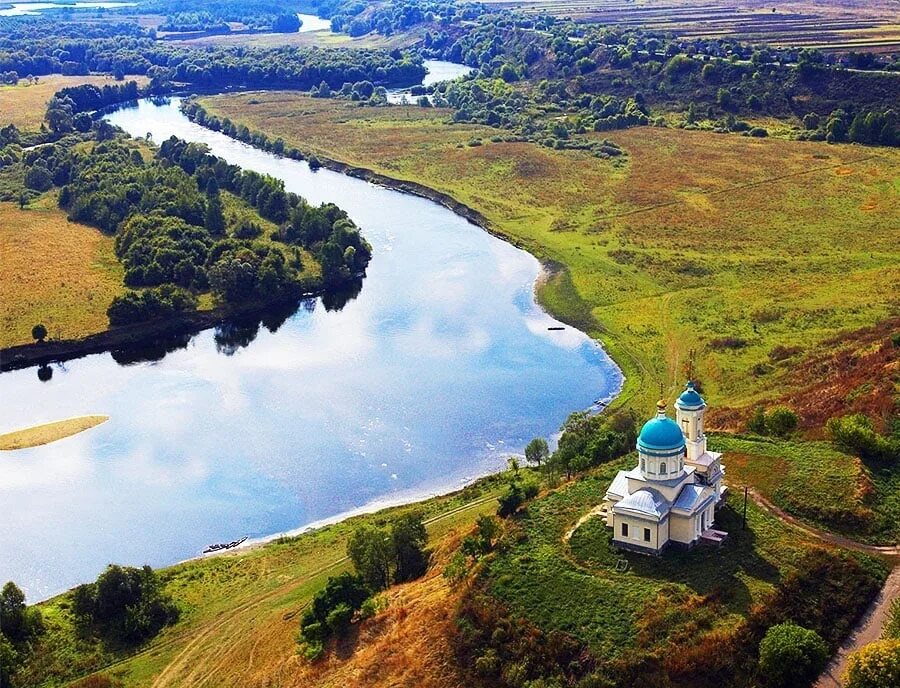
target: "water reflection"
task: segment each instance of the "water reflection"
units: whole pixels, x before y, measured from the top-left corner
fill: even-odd
[[[0,374],[0,432],[79,415],[110,415],[107,423],[50,445],[0,454],[0,498],[4,523],[0,531],[0,580],[15,579],[34,600],[94,577],[108,563],[165,565],[198,553],[209,543],[278,533],[361,508],[453,488],[482,473],[502,467],[509,452],[520,451],[533,436],[551,436],[570,412],[617,393],[622,377],[605,353],[581,332],[547,330],[560,324],[536,306],[532,289],[540,267],[533,257],[500,241],[435,204],[325,170],[313,173],[305,163],[277,158],[191,124],[177,111],[178,99],[163,107],[144,102],[109,117],[134,135],[201,141],[230,163],[282,178],[286,187],[315,204],[332,201],[345,208],[374,248],[363,290],[295,303],[294,308],[231,321],[192,336],[162,338],[147,345],[50,366],[52,381],[41,382],[33,368]]]

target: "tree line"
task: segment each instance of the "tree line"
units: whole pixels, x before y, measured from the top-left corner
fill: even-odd
[[[23,157],[26,185],[38,192],[59,186],[59,203],[73,220],[88,224],[116,237],[115,251],[124,268],[124,283],[132,289],[114,300],[108,311],[110,322],[116,326],[196,309],[198,294],[209,291],[224,305],[280,302],[322,288],[339,289],[360,279],[371,257],[371,248],[344,211],[329,203],[315,208],[294,193],[286,192],[282,181],[239,168],[209,153],[207,146],[169,138],[155,152],[115,132],[103,119],[96,124],[91,145],[83,147],[73,145],[79,138],[67,137],[57,143],[28,150]],[[321,267],[321,278],[312,278],[304,268],[300,249],[309,250]],[[249,212],[226,212],[226,202],[246,207]]]

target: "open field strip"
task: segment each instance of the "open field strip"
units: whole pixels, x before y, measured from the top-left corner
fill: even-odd
[[[107,421],[110,416],[102,415],[87,415],[52,422],[6,433],[0,435],[0,450],[14,450],[44,445],[85,431]]]
[[[120,84],[110,76],[89,75],[81,76],[50,75],[38,77],[35,83],[28,83],[24,78],[16,86],[0,85],[0,113],[2,113],[2,125],[13,124],[21,130],[38,130],[43,120],[47,104],[55,93],[64,88],[87,84],[98,86]],[[144,86],[150,81],[144,75],[128,75],[125,80],[137,82],[139,86]]]

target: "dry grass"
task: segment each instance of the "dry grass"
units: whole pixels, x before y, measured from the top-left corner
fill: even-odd
[[[40,446],[80,433],[107,421],[110,416],[102,415],[88,415],[48,423],[10,432],[0,435],[0,450],[14,450]]]
[[[782,46],[816,46],[837,51],[854,50],[895,50],[900,43],[900,26],[897,21],[896,3],[891,0],[852,1],[836,0],[786,0],[777,4],[766,0],[708,0],[701,5],[680,0],[486,0],[492,4],[544,12],[585,21],[645,28],[657,31],[672,32],[682,37],[722,38],[728,37],[750,42]]]
[[[74,76],[50,75],[39,77],[36,84],[28,84],[23,78],[17,86],[0,86],[0,125],[14,124],[21,130],[38,130],[42,123],[47,104],[54,94],[62,88],[86,84],[99,86],[118,83],[110,76]],[[142,86],[149,82],[146,76],[127,76],[126,79],[136,81]]]
[[[0,203],[0,261],[3,277],[0,281],[0,302],[3,306],[0,316],[0,347],[30,343],[32,326],[38,323],[45,324],[52,339],[81,337],[108,328],[106,309],[113,297],[123,292],[123,271],[114,254],[112,238],[84,225],[68,222],[63,211],[56,208],[55,198],[51,193],[23,211],[12,203]]]
[[[204,98],[209,110],[264,131],[302,149],[435,188],[482,212],[496,229],[536,255],[568,267],[570,276],[551,280],[541,288],[541,299],[554,311],[602,338],[628,375],[625,398],[638,393],[637,403],[651,407],[660,382],[680,386],[688,353],[693,348],[706,391],[715,406],[743,406],[774,396],[791,365],[762,367],[775,346],[798,347],[805,353],[817,352],[840,332],[865,327],[891,316],[900,282],[900,253],[895,242],[900,210],[894,199],[900,178],[900,150],[773,140],[670,129],[640,127],[607,135],[628,151],[627,161],[603,161],[582,152],[557,151],[526,143],[489,143],[496,130],[478,125],[447,125],[447,112],[416,108],[363,108],[341,101],[312,99],[295,93],[256,93]],[[709,342],[728,335],[745,341],[740,349],[714,348]],[[471,138],[482,138],[484,146],[466,146]]]

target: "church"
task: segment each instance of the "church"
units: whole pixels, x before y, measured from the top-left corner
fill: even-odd
[[[613,544],[620,548],[657,555],[670,547],[691,548],[702,540],[720,545],[727,534],[714,528],[717,507],[721,504],[726,489],[723,485],[724,471],[720,453],[708,451],[704,428],[705,402],[690,380],[675,404],[676,416],[674,420],[667,415],[665,400],[658,403],[656,416],[644,424],[637,440],[638,464],[632,470],[619,472],[607,490],[600,512],[613,530]]]

